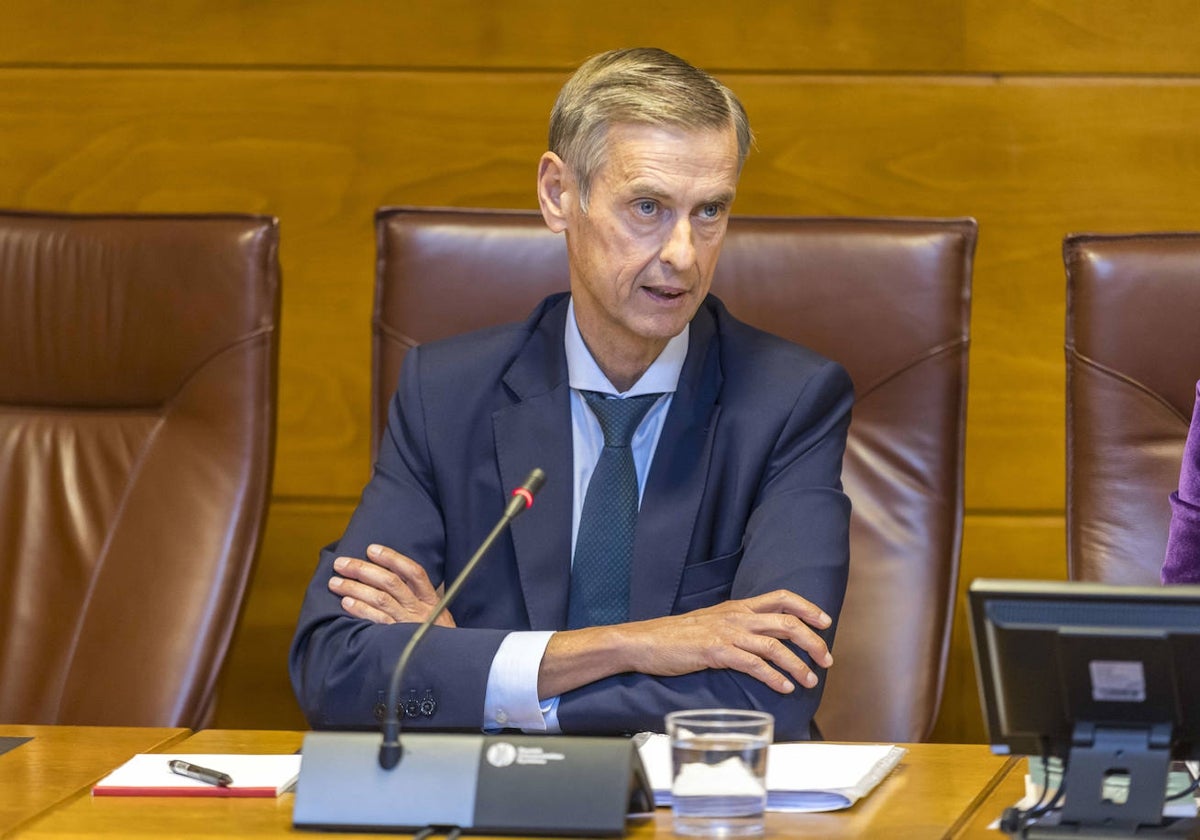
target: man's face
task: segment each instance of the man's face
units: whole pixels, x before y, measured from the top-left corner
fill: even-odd
[[[590,350],[603,367],[614,359],[653,361],[670,338],[680,333],[692,318],[710,288],[738,179],[738,151],[734,129],[692,130],[617,123],[607,133],[604,159],[593,177],[587,213],[582,212],[575,180],[567,174],[561,205],[570,261],[571,285],[577,321]]]

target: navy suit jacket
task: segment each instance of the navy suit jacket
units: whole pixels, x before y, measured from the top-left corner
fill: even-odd
[[[398,656],[415,624],[378,625],[346,615],[327,586],[336,555],[363,557],[370,542],[386,544],[423,564],[435,586],[453,579],[498,520],[509,494],[537,466],[548,475],[535,503],[493,547],[450,607],[458,628],[433,627],[410,660],[401,699],[433,700],[435,712],[404,720],[405,727],[480,728],[491,659],[508,631],[566,628],[572,528],[572,436],[564,336],[568,296],[560,293],[543,301],[527,321],[418,346],[407,354],[373,475],[341,540],[323,551],[304,601],[290,655],[292,685],[311,724],[320,729],[376,726],[375,712]],[[841,490],[840,473],[854,393],[845,369],[813,352],[739,322],[711,295],[692,320],[689,349],[643,491],[632,562],[630,621],[666,616],[786,587],[838,617],[847,583],[849,500]],[[777,739],[805,739],[824,684],[783,696],[737,671],[712,670],[676,677],[623,673],[563,694],[558,721],[565,733],[613,733],[663,729],[663,714],[674,709],[706,707],[758,708],[775,713]]]

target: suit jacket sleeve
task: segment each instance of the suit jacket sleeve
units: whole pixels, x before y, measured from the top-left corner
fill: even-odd
[[[327,586],[336,556],[365,557],[365,548],[372,543],[388,545],[423,564],[435,586],[451,574],[445,567],[447,537],[440,488],[428,448],[428,428],[421,394],[420,347],[407,354],[399,389],[389,408],[389,421],[375,469],[342,539],[321,551],[318,566],[306,592],[290,654],[289,669],[295,693],[311,725],[317,728],[351,728],[376,726],[377,709],[401,651],[415,629],[415,624],[380,625],[348,616]],[[507,629],[432,627],[410,660],[400,699],[434,700],[434,713],[404,720],[404,727],[480,728],[488,670]],[[502,497],[497,496],[496,518],[502,509]]]

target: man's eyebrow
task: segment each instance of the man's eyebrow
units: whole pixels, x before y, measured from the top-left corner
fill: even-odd
[[[648,198],[663,201],[669,201],[672,197],[669,193],[650,181],[642,182],[634,181],[628,187],[628,193],[639,198]],[[736,193],[731,190],[725,190],[696,202],[695,206],[704,206],[710,204],[723,204],[728,205],[732,203]]]
[[[659,200],[671,198],[667,192],[657,185],[649,181],[635,181],[629,185],[628,190],[631,194],[641,197],[651,198]]]
[[[732,203],[735,197],[735,191],[724,191],[698,203],[701,205],[714,204],[721,204],[728,205]]]

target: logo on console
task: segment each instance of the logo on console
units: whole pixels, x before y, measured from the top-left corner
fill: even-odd
[[[487,749],[486,756],[488,763],[495,767],[500,768],[510,766],[516,761],[517,755],[517,750],[512,744],[505,742],[498,742],[493,744]]]

